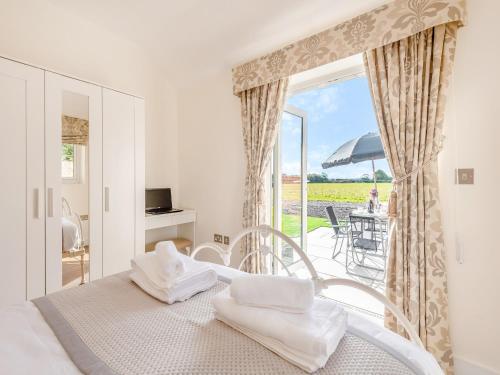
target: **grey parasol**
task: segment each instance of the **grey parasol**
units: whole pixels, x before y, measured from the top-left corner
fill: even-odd
[[[374,160],[380,159],[384,159],[385,155],[379,134],[371,132],[349,141],[340,146],[322,165],[323,169],[371,160],[372,164],[374,182],[376,187],[375,167]]]

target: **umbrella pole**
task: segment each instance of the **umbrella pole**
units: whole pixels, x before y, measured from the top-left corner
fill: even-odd
[[[372,168],[373,174],[374,188],[377,189],[377,183],[376,179],[375,168],[374,159],[370,160],[372,161]]]

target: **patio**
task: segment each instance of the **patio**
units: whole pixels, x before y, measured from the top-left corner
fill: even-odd
[[[333,247],[336,240],[332,239],[333,229],[325,227],[320,227],[308,233],[307,242],[307,253],[315,268],[321,277],[327,278],[332,277],[347,278],[359,281],[373,288],[383,294],[385,293],[385,286],[384,282],[370,280],[366,278],[353,275],[352,273],[381,279],[382,273],[380,272],[350,263],[348,268],[351,274],[346,271],[346,253],[347,243],[345,241],[339,254],[332,260]],[[348,287],[340,286],[336,286],[327,290],[323,295],[338,301],[350,308],[362,313],[376,321],[382,324],[384,311],[383,305],[371,297],[360,291]],[[295,263],[290,266],[290,270],[300,276],[308,277],[309,274],[303,262],[299,260],[294,256]],[[383,262],[380,258],[371,260],[375,266],[381,267]]]

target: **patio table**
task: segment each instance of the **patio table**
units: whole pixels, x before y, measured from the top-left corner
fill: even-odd
[[[388,221],[388,215],[386,210],[381,210],[377,212],[376,209],[373,213],[369,213],[367,209],[357,209],[352,211],[351,211],[350,215],[361,217],[374,218],[379,221],[384,222]]]

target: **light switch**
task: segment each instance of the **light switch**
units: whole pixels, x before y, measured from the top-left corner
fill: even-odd
[[[456,174],[456,182],[459,184],[474,184],[474,169],[472,168],[458,168]]]

